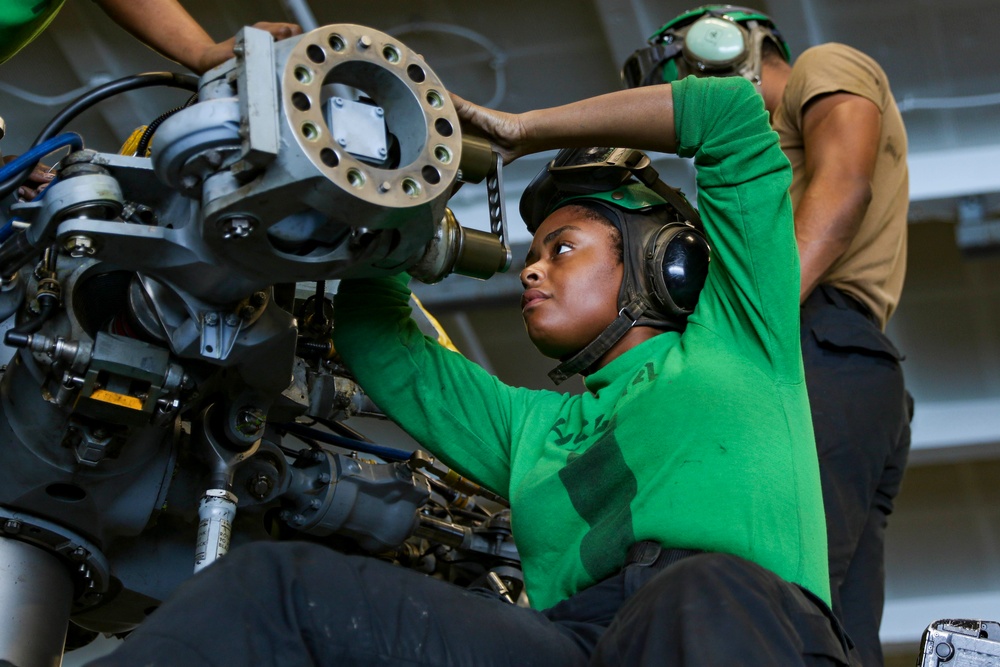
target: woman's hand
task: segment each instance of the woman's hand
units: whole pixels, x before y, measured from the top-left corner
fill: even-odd
[[[233,48],[235,44],[235,37],[205,48],[197,58],[197,65],[191,69],[200,74],[226,61],[234,56]],[[251,27],[267,31],[272,35],[276,42],[302,33],[302,28],[294,23],[257,22]]]
[[[451,96],[459,117],[463,125],[472,129],[472,133],[482,136],[490,141],[494,148],[502,157],[505,164],[528,153],[525,129],[520,115],[497,111],[474,104],[452,93]]]

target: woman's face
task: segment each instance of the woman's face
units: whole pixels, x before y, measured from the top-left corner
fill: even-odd
[[[540,226],[534,236],[520,279],[525,291],[521,299],[522,314],[529,337],[541,352],[551,358],[564,359],[591,343],[618,315],[617,299],[623,276],[623,264],[615,240],[615,231],[611,224],[592,219],[596,214],[581,207],[571,205],[554,211]]]

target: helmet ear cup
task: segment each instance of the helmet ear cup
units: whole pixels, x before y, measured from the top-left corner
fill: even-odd
[[[710,259],[710,248],[706,238],[688,222],[675,222],[664,225],[648,240],[644,255],[646,259],[645,266],[646,275],[658,308],[666,314],[686,318],[693,310],[707,278]]]
[[[684,50],[690,60],[699,64],[704,68],[714,68],[723,67],[742,60],[746,54],[748,46],[745,31],[735,21],[710,15],[706,15],[697,20],[688,30],[684,38]]]

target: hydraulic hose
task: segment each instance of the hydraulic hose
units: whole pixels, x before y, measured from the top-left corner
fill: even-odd
[[[75,99],[49,122],[36,139],[33,146],[38,146],[61,131],[68,123],[85,110],[104,100],[121,93],[148,87],[161,86],[180,88],[197,92],[198,77],[190,74],[163,72],[153,72],[130,76],[101,85]],[[24,169],[0,182],[0,198],[5,197],[16,189],[31,173],[32,166],[28,169]]]
[[[405,461],[411,457],[411,452],[343,437],[290,422],[273,424],[278,428],[297,436],[302,435],[317,441],[377,456],[387,461]]]
[[[42,293],[37,296],[37,300],[39,304],[39,312],[32,318],[23,322],[10,330],[5,335],[5,343],[9,345],[14,342],[20,337],[36,333],[42,326],[53,314],[58,304],[59,298],[55,294],[49,293]]]

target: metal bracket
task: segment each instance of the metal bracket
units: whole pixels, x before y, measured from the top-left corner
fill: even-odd
[[[510,269],[512,261],[512,253],[509,243],[506,209],[503,193],[502,168],[503,164],[503,158],[499,153],[493,152],[493,161],[487,176],[487,192],[488,196],[491,233],[497,236],[506,255],[506,259],[499,272],[503,273]]]
[[[274,44],[272,36],[266,31],[245,26],[237,35],[234,50],[241,65],[238,69],[237,83],[240,94],[241,135],[243,147],[243,161],[254,167],[261,167],[269,163],[277,155],[279,146],[278,105],[277,78],[274,73]]]
[[[201,356],[210,359],[222,360],[227,358],[230,353],[243,326],[243,320],[232,313],[211,311],[203,313],[201,324],[201,339],[200,352]]]

